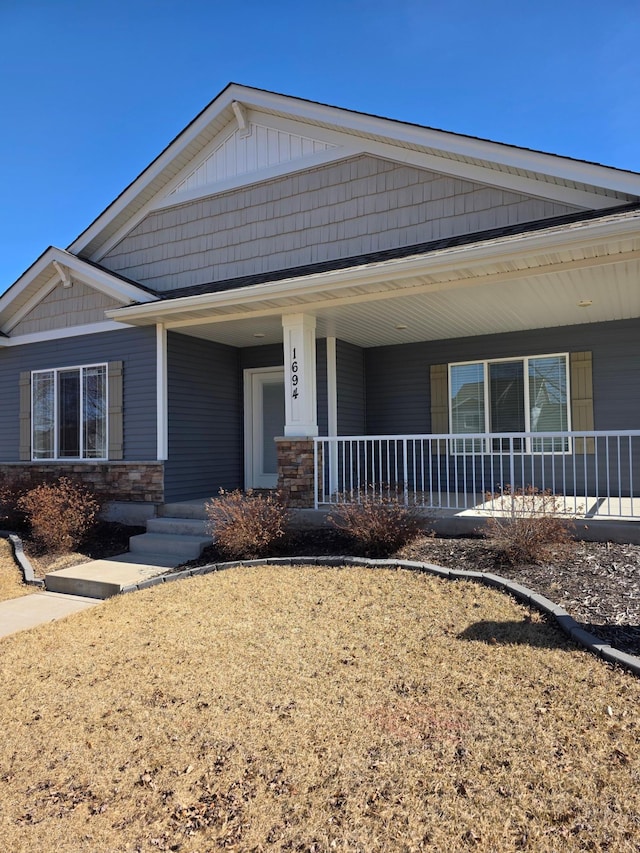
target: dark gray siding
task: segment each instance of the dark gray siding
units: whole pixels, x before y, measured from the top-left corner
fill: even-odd
[[[19,460],[19,372],[75,366],[118,360],[123,360],[124,404],[124,460],[144,461],[157,459],[156,433],[156,345],[155,328],[146,328],[134,328],[42,342],[0,349],[0,461],[14,462]]]
[[[280,343],[245,348],[240,351],[240,363],[242,369],[253,369],[271,367],[282,367],[284,364],[283,345]]]
[[[513,357],[548,353],[590,350],[593,354],[593,373],[595,430],[640,429],[640,321],[635,319],[597,324],[589,324],[512,333],[367,349],[365,354],[367,415],[366,424],[368,434],[423,433],[430,431],[430,406],[429,365],[479,359]]]
[[[220,344],[169,332],[168,337],[168,409],[169,457],[165,465],[165,500],[170,501],[215,495],[220,488],[230,489],[242,487],[242,441],[241,384],[239,378],[239,361],[237,349]]]
[[[327,383],[327,376],[326,339],[319,339],[316,343],[316,373],[317,395],[317,414],[319,435],[324,436],[328,435],[328,406]]]
[[[354,345],[338,340],[336,344],[336,352],[338,431],[338,435],[363,435],[366,430],[365,388],[365,369],[364,350]]]

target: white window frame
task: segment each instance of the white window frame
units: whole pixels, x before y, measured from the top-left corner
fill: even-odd
[[[31,438],[31,458],[33,462],[44,463],[57,461],[62,462],[85,463],[89,464],[108,460],[109,440],[109,379],[108,362],[97,363],[42,369],[31,371],[31,416],[30,420]],[[84,434],[82,413],[84,409],[84,394],[83,371],[91,368],[104,368],[105,374],[105,456],[87,458],[83,457],[84,449]],[[59,456],[59,436],[58,413],[59,391],[58,374],[75,370],[79,371],[80,377],[80,414],[81,412],[79,443],[80,447],[80,457]],[[34,376],[42,374],[54,374],[54,455],[50,457],[38,458],[34,456]]]
[[[448,406],[449,432],[453,434],[453,419],[451,390],[452,386],[452,368],[464,366],[481,364],[483,369],[484,423],[484,434],[492,434],[489,428],[490,408],[489,365],[500,363],[521,361],[524,365],[523,388],[523,395],[525,422],[525,429],[522,434],[531,433],[529,398],[529,377],[528,362],[533,359],[556,358],[564,358],[566,378],[566,399],[567,431],[571,431],[571,399],[570,376],[570,360],[568,352],[559,352],[485,359],[475,359],[448,364]],[[527,436],[522,451],[515,451],[519,453],[542,455],[563,454],[572,453],[570,439],[564,449],[559,451],[551,450],[532,450],[532,436]],[[496,450],[492,448],[487,449],[487,439],[482,439],[482,450],[477,452],[496,454],[509,454],[508,450]],[[465,452],[456,450],[456,440],[452,440],[450,451],[452,455],[465,455]]]

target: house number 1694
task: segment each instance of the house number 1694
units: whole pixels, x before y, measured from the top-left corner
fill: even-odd
[[[298,371],[299,367],[296,358],[296,348],[293,348],[292,353],[291,372],[292,398],[298,398],[300,385]]]

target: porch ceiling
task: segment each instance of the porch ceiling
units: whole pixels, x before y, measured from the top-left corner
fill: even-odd
[[[178,332],[239,347],[282,341],[282,314],[304,313],[316,316],[318,337],[334,336],[363,347],[490,334],[640,317],[640,212],[635,210],[533,232],[491,239],[390,260],[365,262],[358,266],[256,284],[233,290],[178,297],[106,312],[110,319],[135,325],[161,324]]]
[[[619,263],[586,267],[581,266],[535,275],[527,275],[517,270],[487,275],[481,279],[435,280],[433,276],[418,276],[398,282],[391,280],[338,292],[332,296],[317,293],[313,299],[291,298],[286,305],[271,305],[266,301],[245,312],[237,305],[208,316],[192,312],[192,316],[168,319],[167,328],[182,333],[238,347],[282,342],[282,313],[308,312],[317,318],[317,337],[333,336],[365,348],[374,346],[453,338],[640,317],[640,259],[634,258]]]

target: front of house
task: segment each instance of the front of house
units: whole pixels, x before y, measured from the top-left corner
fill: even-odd
[[[640,174],[356,113],[231,83],[66,250],[49,247],[0,299],[0,473],[28,482],[68,472],[106,497],[147,507],[214,494],[221,488],[271,488],[279,481],[300,505],[331,501],[341,492],[385,483],[443,506],[464,495],[529,483],[587,497],[633,499],[640,409]]]

